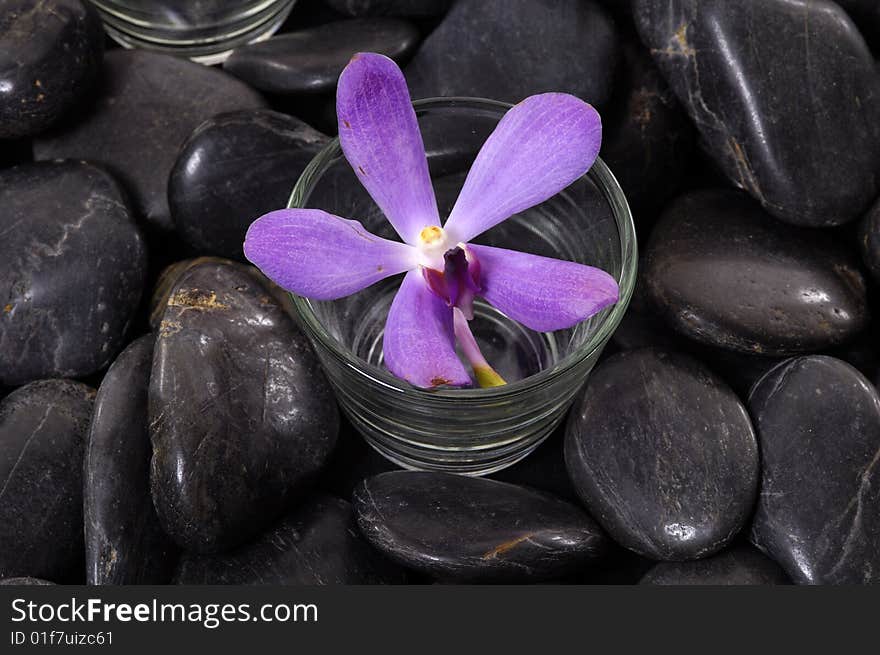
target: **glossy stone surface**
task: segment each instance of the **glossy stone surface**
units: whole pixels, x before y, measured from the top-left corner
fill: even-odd
[[[875,281],[880,282],[880,200],[871,209],[860,223],[860,245],[862,258]]]
[[[90,419],[94,390],[80,383],[66,380],[45,380],[21,387],[0,402],[0,577],[37,577],[63,582],[82,581],[83,539],[83,484],[82,467],[85,437]]]
[[[353,55],[359,52],[375,52],[399,60],[409,55],[418,42],[419,33],[415,26],[404,20],[389,18],[373,18],[338,21],[275,36],[265,41],[243,46],[234,50],[223,66],[225,70],[260,90],[277,94],[334,93],[338,77]]]
[[[748,413],[730,388],[696,361],[681,354],[650,348],[618,353],[593,370],[581,401],[574,406],[567,427],[565,455],[569,473],[582,502],[616,542],[645,556],[661,560],[683,560],[706,556],[720,550],[736,535],[750,515],[758,486],[758,450]]]
[[[744,193],[730,190],[705,190],[682,196],[669,207],[654,231],[647,247],[645,279],[648,293],[667,321],[678,331],[705,344],[752,354],[781,355],[812,351],[836,346],[855,336],[867,325],[868,315],[865,281],[856,260],[835,243],[834,236],[784,225],[771,219]]]
[[[242,259],[242,243],[248,227],[259,216],[285,206],[295,183],[306,166],[327,141],[327,137],[296,118],[268,110],[247,110],[216,115],[200,125],[183,146],[169,177],[169,203],[177,232],[196,250]]]
[[[773,585],[788,584],[788,580],[783,570],[773,561],[751,546],[735,546],[711,557],[689,562],[663,562],[656,565],[646,573],[639,583],[645,585]]]
[[[91,585],[128,584],[164,584],[169,580],[175,564],[175,551],[169,538],[162,532],[153,506],[149,483],[151,450],[148,426],[148,393],[154,337],[148,334],[136,340],[123,351],[107,372],[98,391],[87,441],[84,471],[84,500],[87,583]]]
[[[835,0],[851,17],[856,23],[870,46],[874,49],[875,55],[880,49],[880,3],[875,2],[875,0]]]
[[[370,478],[355,490],[353,501],[360,529],[370,543],[394,560],[404,565],[443,580],[492,581],[534,581],[551,579],[578,568],[603,554],[609,544],[603,532],[585,512],[576,506],[539,491],[496,481],[435,472],[395,471]]]
[[[326,4],[339,13],[352,16],[378,16],[382,15],[419,17],[419,18],[439,16],[446,12],[452,3],[452,0],[323,0]]]
[[[11,578],[6,578],[0,579],[0,586],[52,586],[54,583],[37,578],[27,577],[15,577]]]
[[[595,105],[603,105],[610,97],[613,77],[618,55],[617,35],[612,20],[603,9],[590,0],[556,0],[550,12],[546,3],[539,0],[459,0],[440,24],[425,40],[405,71],[412,97],[465,96],[486,98],[514,103],[532,94],[551,91],[572,93]]]
[[[95,104],[86,115],[72,125],[48,133],[34,141],[35,159],[78,158],[104,164],[122,181],[132,196],[138,215],[159,228],[172,228],[167,199],[167,179],[181,145],[197,126],[219,112],[264,107],[265,102],[257,92],[235,78],[219,70],[174,57],[137,50],[119,50],[107,52],[103,72],[103,86]]]
[[[732,182],[748,191],[774,216],[797,225],[826,226],[842,224],[859,217],[878,193],[875,171],[880,167],[880,122],[877,115],[880,90],[874,59],[854,24],[838,6],[827,2],[793,2],[789,0],[753,0],[745,4],[721,0],[634,0],[634,17],[643,40],[699,130],[703,143]]]
[[[602,117],[605,131],[600,155],[612,170],[625,193],[637,224],[644,225],[655,218],[657,209],[674,194],[683,181],[684,173],[695,144],[694,130],[674,94],[663,79],[644,47],[630,40],[624,40],[622,48],[622,60],[615,87],[616,95],[613,108]]]
[[[880,397],[874,387],[856,370],[842,361],[820,355],[792,359],[767,374],[753,389],[749,403],[761,447],[762,487],[752,528],[752,540],[782,566],[795,582],[814,584],[863,584],[880,582],[880,406]]]
[[[273,585],[324,585],[401,583],[404,579],[402,571],[371,549],[357,531],[350,503],[330,496],[317,496],[310,499],[252,543],[225,554],[213,556],[188,555],[182,560],[175,577],[176,584]]]
[[[123,346],[125,336],[142,293],[146,269],[146,250],[140,233],[135,224],[121,188],[112,177],[100,168],[79,161],[26,164],[0,172],[0,357],[0,385],[18,385],[38,378],[86,376],[106,366]]]
[[[254,269],[229,262],[205,261],[186,269],[172,289],[157,336],[150,383],[149,414],[153,451],[151,485],[154,502],[164,529],[181,545],[193,551],[212,552],[233,547],[253,537],[281,516],[292,501],[298,500],[328,459],[337,438],[339,419],[335,401],[311,348]]]
[[[36,134],[57,122],[88,98],[101,67],[104,36],[100,19],[91,6],[78,0],[5,0],[0,11],[0,140]]]

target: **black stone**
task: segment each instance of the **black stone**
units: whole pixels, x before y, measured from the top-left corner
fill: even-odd
[[[200,125],[183,146],[169,178],[169,203],[177,231],[189,244],[198,250],[243,259],[242,246],[247,229],[254,220],[267,212],[285,207],[293,187],[303,170],[327,141],[327,137],[295,118],[268,110],[247,110],[217,115]]]
[[[749,517],[756,495],[758,480],[758,448],[749,417],[733,391],[695,360],[680,354],[650,348],[619,353],[597,367],[591,375],[583,397],[570,414],[564,453],[574,487],[590,512],[618,543],[652,559],[677,560],[700,558],[722,549],[737,533]]]
[[[0,402],[0,577],[37,577],[63,582],[80,582],[83,577],[83,461],[84,445],[95,391],[81,383],[65,380],[47,380],[32,383],[16,390]]]
[[[352,16],[403,16],[423,18],[441,16],[448,10],[454,0],[324,0],[332,9],[342,14]]]
[[[142,294],[146,268],[146,248],[119,185],[107,172],[86,163],[69,161],[26,164],[0,172],[0,354],[0,384],[17,385],[39,378],[86,376],[106,366],[124,345],[124,337]]]
[[[0,11],[0,140],[32,135],[46,129],[72,111],[88,97],[101,68],[104,38],[100,18],[91,6],[78,0],[5,0]]]
[[[640,227],[651,223],[661,205],[671,198],[682,183],[685,171],[695,145],[695,134],[691,123],[641,43],[626,40],[622,48],[621,73],[615,87],[617,97],[613,108],[603,120],[607,126],[600,155],[612,170],[626,195],[636,222]]]
[[[782,220],[805,226],[843,225],[863,213],[878,192],[877,171],[880,167],[880,121],[877,114],[880,89],[873,58],[861,35],[845,13],[831,2],[794,3],[787,0],[752,0],[746,3],[721,0],[634,0],[634,13],[639,33],[701,134],[705,146],[733,183],[747,190],[771,213]]]
[[[381,474],[365,481],[355,492],[353,501],[359,527],[369,542],[392,559],[404,565],[443,580],[492,581],[533,581],[551,579],[582,567],[604,553],[609,545],[602,531],[589,516],[576,506],[539,491],[498,481],[435,472],[397,471]]]
[[[704,190],[680,197],[666,212],[654,230],[647,248],[645,278],[648,294],[670,324],[680,332],[696,340],[725,349],[760,355],[784,355],[818,350],[842,344],[862,331],[868,323],[866,284],[856,261],[835,243],[833,236],[774,222],[744,193],[731,190]]]
[[[515,103],[532,94],[551,91],[572,93],[597,106],[604,105],[610,96],[618,54],[618,40],[614,25],[606,11],[590,0],[557,0],[552,7],[540,0],[459,0],[437,28],[426,39],[405,71],[413,98],[444,96],[473,96]]]
[[[867,214],[860,224],[860,242],[862,258],[869,271],[876,282],[880,282],[880,201],[878,201]]]
[[[6,578],[0,579],[0,586],[52,586],[54,583],[37,578],[29,577],[15,577],[11,578]]]
[[[343,500],[327,496],[318,496],[308,500],[254,542],[225,554],[213,556],[188,555],[182,560],[175,577],[176,584],[273,585],[390,584],[404,582],[403,572],[369,547],[358,533],[350,504]]]
[[[170,539],[162,532],[153,506],[149,483],[151,450],[148,422],[148,393],[154,338],[149,334],[135,341],[121,353],[104,377],[96,398],[87,444],[85,460],[84,500],[87,583],[91,585],[118,584],[165,584],[170,579],[175,563],[175,553]]]
[[[663,562],[656,565],[646,573],[639,583],[645,585],[738,585],[777,585],[788,584],[788,579],[779,565],[751,546],[736,546],[711,557],[690,562]]]
[[[880,579],[880,408],[880,397],[874,387],[855,369],[842,361],[823,356],[793,358],[770,372],[753,389],[749,403],[761,449],[762,488],[752,528],[752,541],[781,565],[795,582],[814,584],[842,584],[877,583]]]
[[[140,50],[114,50],[107,53],[103,74],[104,80],[102,92],[94,106],[81,120],[60,130],[53,130],[34,141],[35,159],[79,158],[102,163],[118,176],[132,194],[138,214],[154,225],[164,229],[172,228],[167,199],[167,179],[181,145],[197,126],[210,117],[220,112],[264,107],[265,102],[255,91],[235,78],[218,70],[182,59]]]
[[[397,60],[407,57],[418,43],[419,33],[415,26],[404,20],[389,18],[369,18],[334,22],[275,36],[265,41],[243,46],[234,50],[223,66],[225,70],[260,90],[280,94],[301,94],[335,92],[338,77],[353,55],[359,52],[376,52]]]
[[[155,346],[150,385],[150,429],[153,447],[151,485],[154,502],[163,527],[180,545],[200,553],[231,548],[253,537],[281,516],[292,501],[297,500],[329,458],[337,438],[339,419],[334,398],[309,344],[255,270],[233,263],[207,260],[189,267],[179,276],[169,295]]]

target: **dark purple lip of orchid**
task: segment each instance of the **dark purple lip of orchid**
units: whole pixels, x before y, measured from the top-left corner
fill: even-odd
[[[468,326],[477,294],[510,318],[539,333],[569,328],[618,301],[618,284],[611,275],[591,266],[471,243],[473,239],[503,221],[554,196],[589,170],[601,146],[601,118],[591,106],[574,96],[550,92],[526,98],[504,115],[477,155],[449,217],[442,225],[429,174],[423,141],[403,74],[390,58],[371,53],[356,54],[340,77],[336,93],[340,148],[360,181],[404,242],[373,236],[359,222],[314,209],[284,209],[257,218],[248,231],[244,245],[245,255],[271,279],[292,293],[318,300],[332,300],[355,293],[387,277],[406,273],[388,313],[383,344],[385,364],[394,375],[418,387],[471,386],[474,382],[455,350],[459,343],[480,386],[504,384],[482,356]]]
[[[449,307],[458,308],[468,320],[473,320],[473,303],[475,298],[481,291],[479,276],[479,263],[475,256],[468,257],[461,246],[457,246],[444,252],[444,268],[442,272],[430,267],[422,267],[422,272],[432,292],[444,300]]]

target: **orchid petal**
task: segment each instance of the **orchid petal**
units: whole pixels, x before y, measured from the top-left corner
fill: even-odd
[[[392,373],[418,387],[429,388],[440,386],[470,386],[472,382],[464,366],[456,354],[453,319],[453,309],[441,298],[430,290],[421,273],[416,270],[407,273],[391,305],[386,324],[383,341],[385,364]]]
[[[549,332],[571,327],[618,301],[618,283],[612,276],[600,269],[576,263],[493,247],[469,244],[468,248],[481,264],[481,296],[509,317],[538,332]]]
[[[601,143],[601,119],[593,107],[574,96],[560,93],[546,93],[528,97],[508,111],[480,150],[445,227],[455,242],[466,242],[514,214],[547,200],[587,172],[597,157]]]
[[[427,226],[440,226],[437,205],[430,179],[423,141],[403,74],[392,59],[373,53],[361,53],[355,55],[340,76],[337,91],[337,112],[340,144],[347,159],[361,182],[403,240],[416,245],[420,231]]]
[[[316,209],[285,209],[268,213],[255,221],[248,230],[244,245],[245,256],[268,277],[282,287],[297,294],[316,300],[330,300],[346,296],[369,286],[380,280],[407,270],[416,266],[417,253],[414,247],[384,239],[370,233],[357,221],[345,219]]]

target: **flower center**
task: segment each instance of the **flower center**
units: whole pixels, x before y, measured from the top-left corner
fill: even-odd
[[[437,269],[442,271],[443,267],[443,254],[449,249],[447,234],[441,227],[435,226],[426,226],[420,231],[418,241],[418,248],[421,253],[421,265]]]

